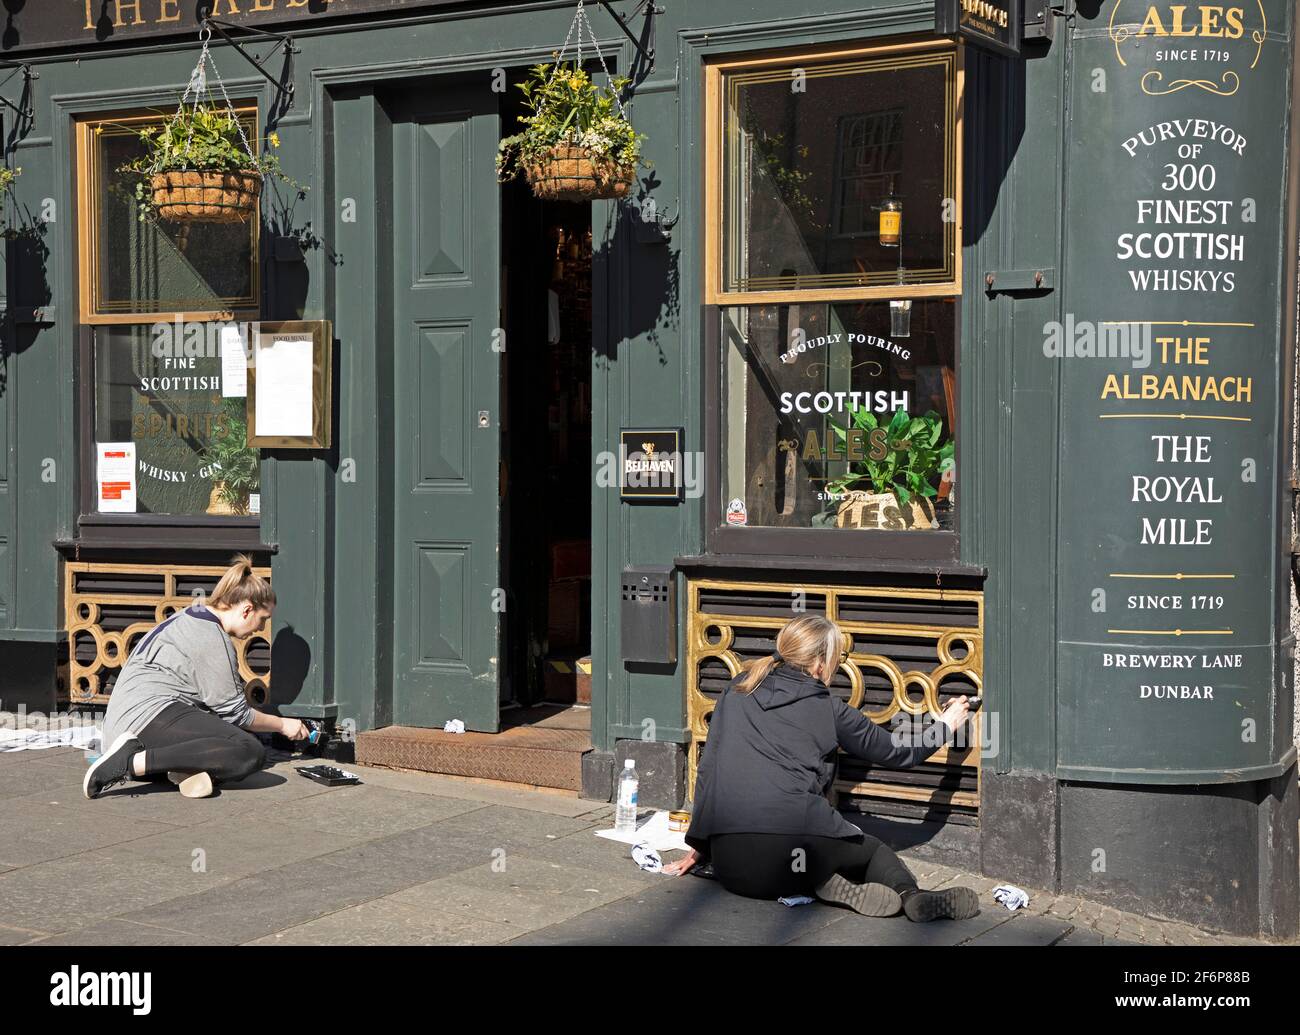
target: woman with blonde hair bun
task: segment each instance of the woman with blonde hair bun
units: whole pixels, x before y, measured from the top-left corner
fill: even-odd
[[[277,600],[269,583],[255,572],[250,557],[238,554],[206,600],[175,613],[148,632],[133,649],[112,689],[104,721],[103,743],[108,747],[86,774],[83,785],[84,796],[92,799],[116,784],[165,774],[188,797],[211,796],[214,781],[239,781],[262,768],[265,752],[254,732],[276,732],[296,741],[308,734],[303,722],[255,711],[246,700],[232,640],[260,631],[271,617]]]
[[[965,919],[978,913],[978,896],[968,887],[923,892],[905,865],[888,846],[845,821],[827,798],[839,749],[883,767],[908,768],[925,760],[968,719],[969,700],[955,697],[940,717],[942,740],[931,735],[915,746],[904,745],[827,688],[846,656],[844,633],[826,617],[805,614],[787,623],[776,637],[776,653],[749,663],[717,700],[697,774],[687,856],[663,868],[668,874],[681,875],[703,860],[710,862],[719,881],[732,893],[767,899],[810,894],[869,916],[890,916],[902,912],[912,920]]]

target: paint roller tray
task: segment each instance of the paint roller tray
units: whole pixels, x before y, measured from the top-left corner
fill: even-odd
[[[360,778],[354,773],[329,765],[296,766],[296,772],[303,776],[328,786],[334,786],[360,784]]]

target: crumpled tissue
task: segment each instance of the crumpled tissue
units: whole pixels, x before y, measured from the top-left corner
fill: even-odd
[[[444,732],[462,734],[466,732],[465,726],[463,720],[457,719],[452,719],[445,722],[443,729]]]
[[[640,842],[632,846],[631,854],[633,859],[642,870],[649,872],[661,872],[663,867],[661,855],[646,842]]]
[[[1027,905],[1029,901],[1029,897],[1025,891],[1010,884],[996,886],[992,892],[993,898],[1005,905],[1008,910],[1013,911]]]

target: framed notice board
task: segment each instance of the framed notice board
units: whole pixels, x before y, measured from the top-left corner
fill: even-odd
[[[332,360],[332,326],[330,320],[269,322],[255,323],[248,349],[247,397],[246,410],[249,446],[261,448],[290,449],[327,449],[331,446]]]

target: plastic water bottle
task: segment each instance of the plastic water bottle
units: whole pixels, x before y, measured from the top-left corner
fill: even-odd
[[[632,833],[636,831],[637,812],[638,780],[633,759],[626,759],[618,785],[615,830],[619,833]]]
[[[96,732],[87,742],[84,749],[84,756],[87,766],[93,766],[98,760],[102,753],[102,741],[100,733]]]

